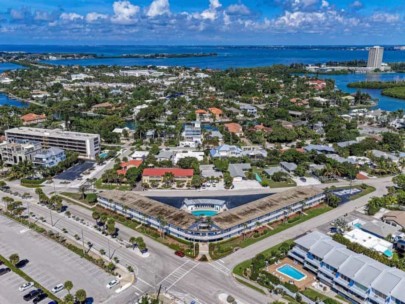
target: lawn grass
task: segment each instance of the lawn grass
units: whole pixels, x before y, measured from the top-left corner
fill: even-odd
[[[253,174],[258,174],[262,180],[264,182],[268,184],[270,188],[277,188],[290,187],[294,187],[297,185],[296,184],[292,179],[288,179],[287,181],[276,182],[269,178],[267,176],[264,172],[262,168],[255,167],[254,166],[252,170]]]
[[[233,273],[237,275],[243,276],[243,273],[244,269],[245,269],[251,265],[251,261],[250,259],[242,262],[235,266],[233,270]],[[287,240],[289,241],[286,241],[277,245],[267,249],[259,254],[263,254],[265,256],[269,256],[271,252],[276,251],[281,247],[284,243],[293,244],[293,241],[291,240]]]
[[[103,183],[101,179],[98,179],[94,184],[97,189],[106,190],[116,190],[125,191],[129,191],[132,189],[131,186],[127,185],[121,185],[107,184]]]
[[[51,299],[58,302],[58,303],[62,301],[61,300],[48,290],[20,269],[16,267],[4,257],[0,255],[0,259],[4,264],[6,266],[12,270],[15,273],[21,277],[28,282],[33,282],[35,286],[36,287],[42,289],[48,296]]]
[[[291,222],[280,223],[279,225],[272,230],[269,230],[264,234],[256,238],[252,237],[241,240],[240,237],[234,238],[223,242],[210,244],[210,255],[212,259],[219,259],[232,253],[233,253],[234,249],[239,247],[244,248],[249,246],[255,243],[268,237],[276,234],[282,231],[290,228],[303,222],[327,212],[334,208],[322,204],[315,208],[310,209],[305,211],[306,215],[300,215],[299,218]],[[220,251],[214,249],[214,246],[220,244]]]
[[[310,288],[308,288],[303,291],[301,291],[301,293],[313,301],[323,301],[328,300],[328,303],[331,304],[339,304],[340,302],[332,298],[328,297],[321,293]]]
[[[246,286],[259,292],[259,293],[266,294],[262,289],[241,279],[237,278],[236,279],[237,281],[242,284]]]

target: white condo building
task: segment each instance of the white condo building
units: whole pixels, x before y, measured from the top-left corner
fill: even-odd
[[[380,69],[382,64],[384,49],[383,47],[378,46],[374,46],[369,49],[368,59],[367,66],[369,68],[376,68]]]
[[[40,143],[43,148],[48,148],[53,147],[65,150],[77,152],[81,158],[90,159],[95,159],[96,155],[100,153],[100,135],[96,134],[85,133],[65,131],[58,129],[46,129],[38,128],[21,127],[10,129],[5,131],[6,141],[19,143],[26,142]]]

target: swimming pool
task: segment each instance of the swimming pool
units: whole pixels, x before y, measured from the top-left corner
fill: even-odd
[[[218,212],[213,210],[197,210],[190,212],[195,216],[203,216],[210,217],[216,215],[217,215]]]
[[[278,268],[277,267],[277,272],[278,272],[296,281],[300,281],[306,278],[306,275],[294,267],[288,264],[284,264],[284,265]]]

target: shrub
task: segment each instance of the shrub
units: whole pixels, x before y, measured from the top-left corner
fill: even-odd
[[[234,303],[235,301],[234,297],[233,297],[230,295],[228,295],[227,300],[228,303]]]

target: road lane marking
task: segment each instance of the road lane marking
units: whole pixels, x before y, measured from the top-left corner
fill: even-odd
[[[195,268],[200,265],[197,262],[195,265],[180,277],[166,289],[166,291],[170,290],[171,286],[172,287],[183,278],[188,274]]]

